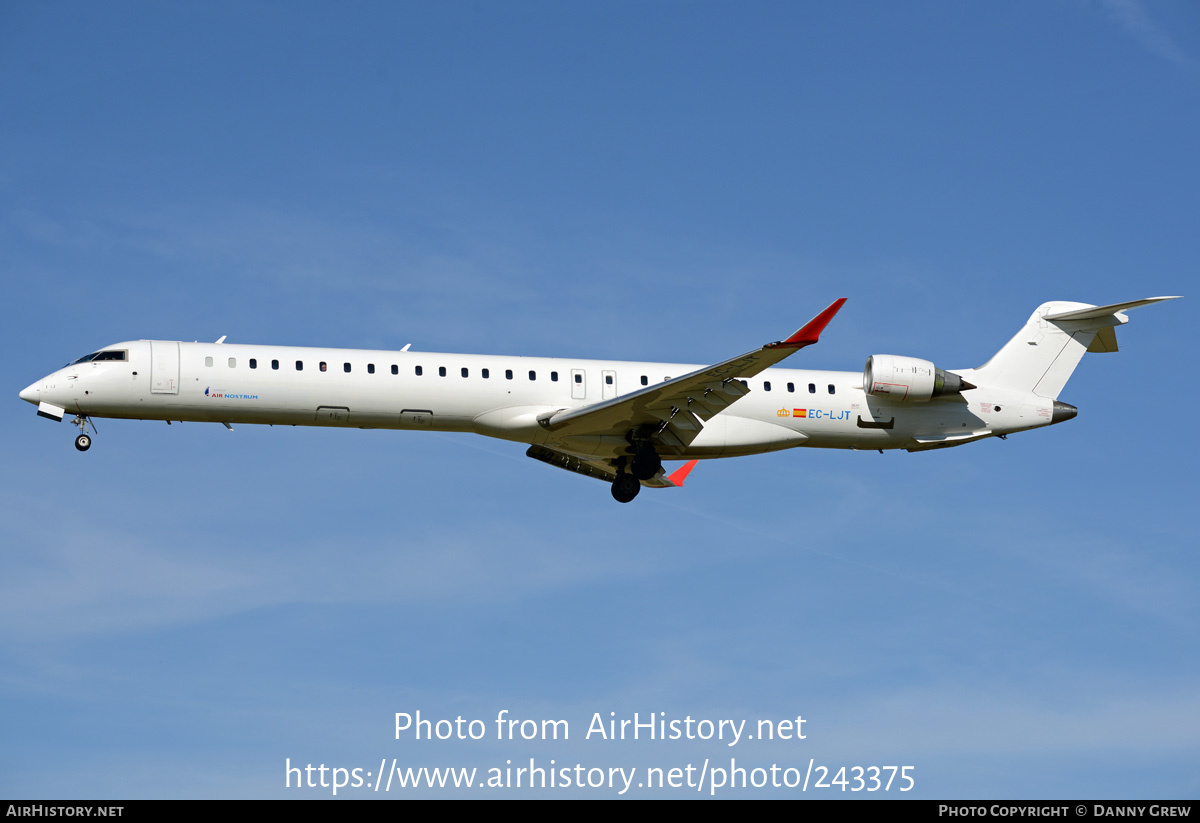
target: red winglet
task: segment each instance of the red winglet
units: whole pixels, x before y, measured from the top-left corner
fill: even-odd
[[[671,473],[667,478],[675,487],[682,487],[687,476],[696,465],[699,460],[693,459]]]
[[[840,298],[833,303],[785,341],[775,344],[777,346],[789,346],[799,348],[814,344],[818,342],[820,334],[845,303],[848,298]]]

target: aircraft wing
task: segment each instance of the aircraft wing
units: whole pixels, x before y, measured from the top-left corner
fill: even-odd
[[[526,453],[527,456],[560,468],[611,483],[616,479],[618,473],[611,460],[600,458],[587,458],[539,445],[531,445]],[[661,470],[652,478],[643,482],[648,486],[658,488],[682,487],[686,478],[698,461],[692,460],[668,475],[665,470]]]
[[[785,340],[769,343],[756,350],[650,387],[581,408],[561,410],[541,416],[537,422],[559,439],[566,438],[625,434],[632,430],[653,441],[665,452],[682,453],[703,428],[703,424],[748,393],[750,389],[738,379],[751,377],[778,363],[799,349],[818,342],[820,334],[846,301],[840,298]]]

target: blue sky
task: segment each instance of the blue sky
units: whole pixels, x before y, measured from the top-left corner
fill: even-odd
[[[788,364],[859,371],[870,353],[913,355],[947,368],[979,366],[1047,299],[1103,303],[1191,292],[1200,251],[1200,13],[1192,4],[1107,1],[1000,4],[412,3],[5,4],[0,10],[0,269],[6,286],[0,584],[0,795],[15,797],[320,797],[330,792],[285,790],[284,761],[375,769],[383,757],[418,766],[502,766],[505,760],[667,768],[735,756],[742,765],[912,765],[921,797],[1193,797],[1200,791],[1200,670],[1194,518],[1197,390],[1188,373],[1196,341],[1192,299],[1132,312],[1117,355],[1087,356],[1062,395],[1080,417],[1048,430],[923,455],[802,451],[700,464],[683,491],[648,492],[622,507],[602,484],[525,459],[521,446],[462,435],[101,422],[93,450],[77,454],[69,427],[37,418],[16,392],[57,366],[115,340],[154,338],[586,357],[713,363],[789,333],[838,296],[850,299],[821,341]],[[807,718],[804,742],[583,741],[594,712],[741,720]],[[420,710],[425,718],[567,718],[570,742],[396,741],[393,714]]]

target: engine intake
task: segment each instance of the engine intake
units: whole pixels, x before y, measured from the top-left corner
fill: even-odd
[[[887,355],[873,355],[867,359],[864,371],[863,388],[868,395],[903,403],[926,402],[933,398],[956,394],[976,387],[956,374],[936,367],[932,362],[910,357]]]

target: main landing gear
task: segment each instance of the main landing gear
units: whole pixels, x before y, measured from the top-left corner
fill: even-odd
[[[612,485],[612,496],[619,502],[626,503],[632,501],[641,490],[641,481],[650,480],[662,471],[662,461],[654,448],[649,442],[630,438],[630,456],[622,456],[616,462],[617,476]]]
[[[630,445],[625,456],[619,457],[615,462],[617,476],[612,485],[612,495],[618,502],[625,503],[632,501],[640,491],[642,481],[650,480],[662,471],[662,462],[653,445],[637,432],[631,432],[625,437]]]
[[[86,432],[90,423],[93,432],[97,431],[93,423],[92,425],[86,415],[76,415],[78,416],[71,422],[81,430],[75,441],[75,447],[82,452],[86,451],[91,447],[92,437]]]
[[[611,488],[611,492],[614,499],[621,503],[627,503],[633,500],[641,490],[641,482],[633,476],[622,471],[613,482]]]
[[[631,462],[630,470],[635,478],[639,480],[648,480],[652,478],[662,470],[661,460],[652,447],[644,447],[635,453]]]

